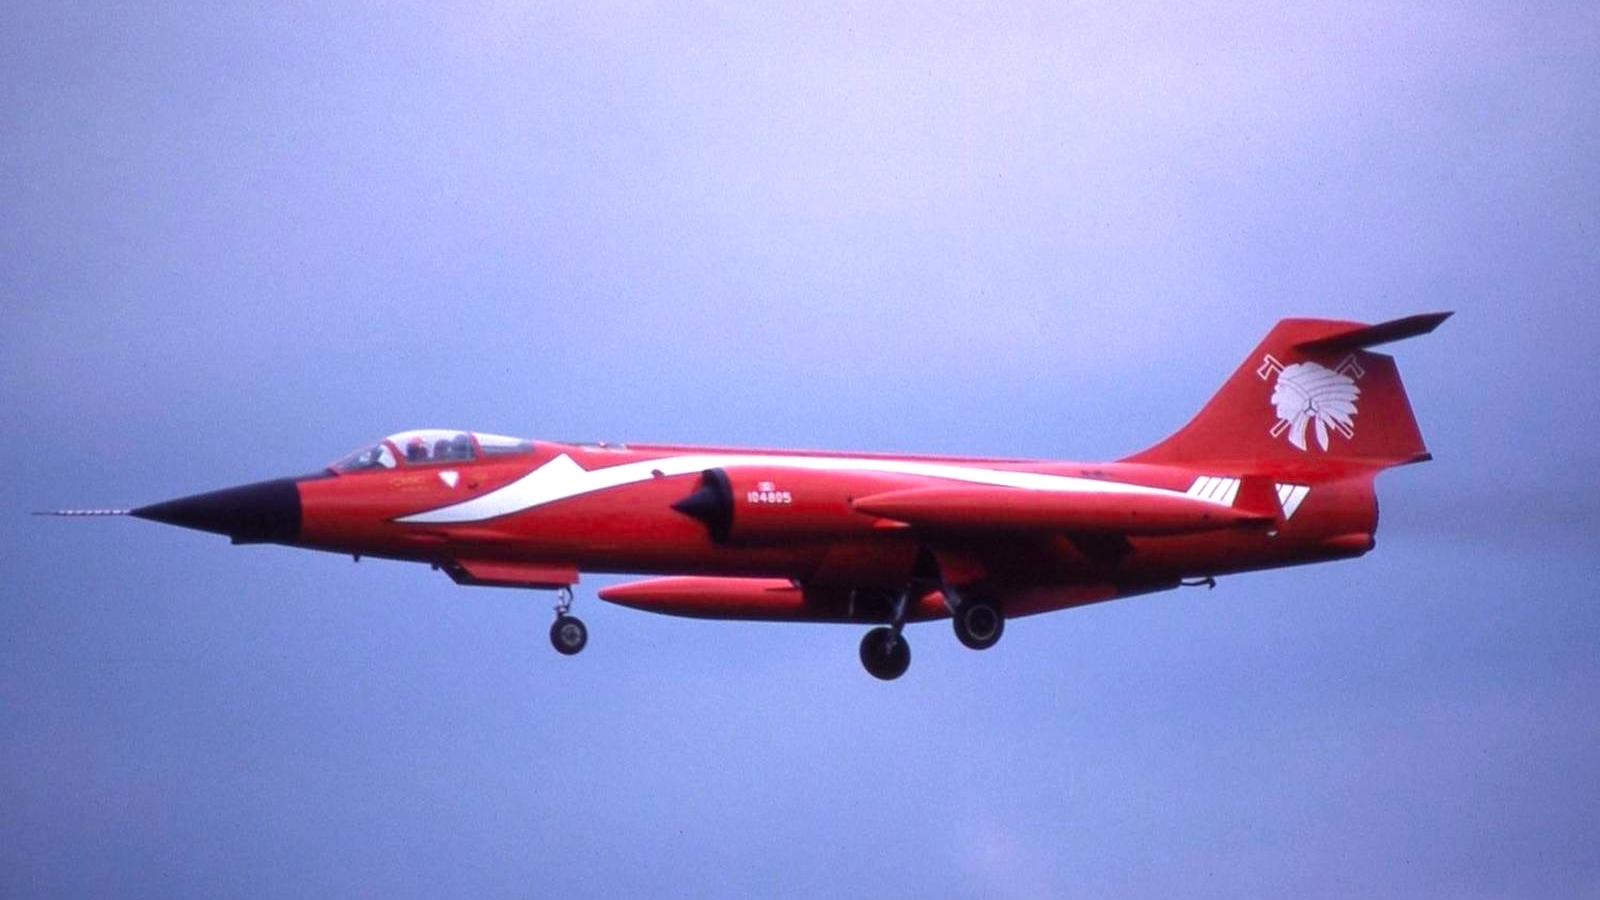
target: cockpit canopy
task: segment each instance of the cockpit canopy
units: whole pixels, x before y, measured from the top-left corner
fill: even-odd
[[[392,469],[399,466],[470,462],[478,459],[530,452],[534,444],[529,440],[492,434],[436,429],[420,429],[391,435],[374,445],[355,452],[333,464],[330,468],[337,472],[348,473],[379,469]]]

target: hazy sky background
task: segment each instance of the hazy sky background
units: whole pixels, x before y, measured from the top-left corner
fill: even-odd
[[[1600,8],[1593,3],[1069,4],[540,5],[505,3],[24,3],[0,15],[0,430],[10,452],[0,531],[0,896],[1275,896],[1600,897],[1600,465],[1594,359],[1600,336]],[[552,437],[1114,459],[1155,441],[1184,421],[1279,316],[1381,319],[1440,308],[1460,311],[1435,335],[1394,348],[1437,461],[1384,475],[1379,550],[1361,561],[1226,578],[1214,592],[1180,591],[1014,622],[994,651],[964,651],[943,624],[912,627],[913,669],[890,685],[860,671],[857,628],[690,622],[646,615],[579,596],[591,646],[574,660],[550,651],[546,594],[457,587],[424,567],[257,547],[142,522],[33,520],[29,509],[138,504],[317,467],[384,433],[433,425]]]

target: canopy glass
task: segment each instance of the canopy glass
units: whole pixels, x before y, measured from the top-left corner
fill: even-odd
[[[500,435],[440,429],[419,429],[391,435],[376,444],[353,453],[333,464],[331,468],[339,472],[355,472],[376,469],[391,469],[401,466],[469,462],[481,458],[523,453],[533,450],[533,443],[528,440]]]

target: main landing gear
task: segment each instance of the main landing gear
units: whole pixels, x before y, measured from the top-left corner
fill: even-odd
[[[996,644],[1004,632],[1004,618],[998,607],[992,603],[968,598],[952,609],[953,627],[957,639],[966,647],[976,650],[988,649]]]
[[[885,681],[897,679],[908,670],[911,655],[909,644],[902,632],[913,600],[932,588],[937,588],[942,594],[951,613],[955,635],[964,646],[976,650],[988,649],[998,642],[1004,631],[1004,614],[995,602],[978,598],[964,598],[944,580],[930,554],[919,560],[917,574],[895,598],[890,624],[873,628],[864,635],[860,645],[860,659],[865,670],[874,677]]]
[[[581,619],[570,614],[573,597],[570,587],[561,587],[558,592],[555,608],[555,619],[550,629],[550,641],[555,650],[561,654],[570,656],[579,653],[587,645],[587,629]]]
[[[882,680],[896,680],[908,670],[911,656],[909,644],[902,632],[904,618],[898,617],[895,624],[873,628],[864,635],[860,645],[860,658],[863,666],[870,675]],[[1004,617],[998,607],[990,602],[967,600],[953,610],[953,629],[958,640],[966,647],[976,650],[988,649],[997,643],[1004,631]]]
[[[896,627],[881,626],[868,631],[860,643],[860,659],[867,672],[876,678],[887,681],[896,679],[905,673],[910,663],[910,645]]]

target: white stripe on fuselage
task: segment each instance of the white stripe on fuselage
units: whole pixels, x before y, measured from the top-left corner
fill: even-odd
[[[521,478],[483,496],[456,504],[399,518],[402,523],[433,524],[475,522],[512,514],[577,496],[663,477],[702,472],[707,469],[764,466],[816,472],[856,472],[906,475],[993,486],[1056,492],[1185,497],[1184,492],[1104,480],[909,460],[724,453],[693,454],[643,460],[586,471],[564,452]]]

